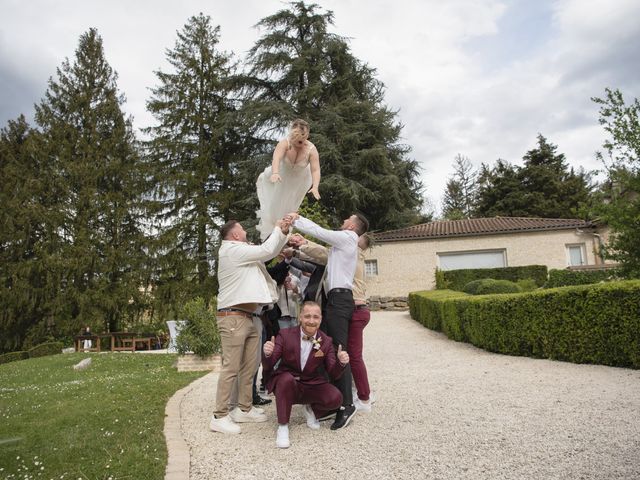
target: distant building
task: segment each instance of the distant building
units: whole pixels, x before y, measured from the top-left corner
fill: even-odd
[[[435,269],[448,270],[468,268],[489,268],[532,265],[545,265],[550,269],[559,269],[603,265],[603,260],[599,255],[601,245],[607,241],[608,229],[585,220],[508,217],[497,217],[446,221],[437,221],[396,230],[372,234],[376,245],[366,254],[365,271],[367,278],[367,294],[382,296],[406,296],[410,291],[435,289]]]

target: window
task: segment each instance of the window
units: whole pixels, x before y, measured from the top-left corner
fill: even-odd
[[[573,266],[586,265],[585,257],[586,259],[585,250],[585,244],[566,244],[568,265]]]
[[[375,260],[365,260],[365,276],[377,276],[378,274],[378,269],[377,260],[373,259]]]
[[[468,269],[475,268],[497,268],[506,267],[506,252],[503,248],[499,250],[458,252],[438,253],[439,269],[444,270]]]

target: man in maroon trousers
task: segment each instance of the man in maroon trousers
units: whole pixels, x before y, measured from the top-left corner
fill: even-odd
[[[267,385],[268,392],[275,392],[278,423],[276,445],[280,448],[288,448],[290,444],[288,425],[293,404],[303,404],[308,427],[318,429],[320,425],[317,419],[340,407],[342,400],[342,393],[326,379],[325,371],[334,379],[340,377],[349,361],[349,357],[339,344],[337,354],[333,347],[331,338],[319,330],[322,318],[320,306],[314,302],[305,302],[299,315],[300,326],[281,330],[278,335],[263,345],[263,371],[269,378]],[[278,367],[274,371],[274,365],[280,360]]]

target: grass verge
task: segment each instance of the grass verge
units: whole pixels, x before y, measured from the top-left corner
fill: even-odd
[[[174,393],[207,372],[178,373],[174,366],[176,355],[160,354],[89,354],[78,353],[43,357],[0,365],[0,479],[112,479],[163,479],[167,453],[163,433],[165,404]],[[75,371],[72,366],[88,356],[93,361],[87,370]]]

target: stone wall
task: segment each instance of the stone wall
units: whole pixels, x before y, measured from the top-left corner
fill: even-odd
[[[206,370],[218,372],[221,370],[222,364],[222,358],[219,354],[202,357],[192,354],[187,354],[178,356],[177,368],[179,372],[194,371],[206,371]]]
[[[401,311],[409,309],[408,302],[408,297],[404,296],[389,297],[385,297],[376,295],[373,295],[368,298],[368,303],[370,310],[375,311],[379,310],[396,311]]]

